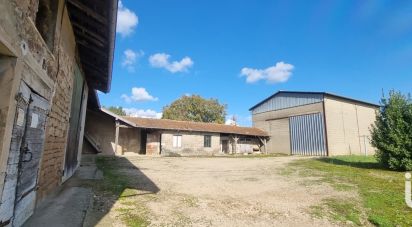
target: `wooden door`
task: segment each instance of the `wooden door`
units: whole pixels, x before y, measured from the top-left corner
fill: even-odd
[[[228,153],[229,151],[229,149],[228,140],[222,140],[222,152],[224,153]]]
[[[18,160],[17,173],[17,181],[15,195],[14,221],[13,226],[19,226],[30,217],[34,210],[35,204],[39,170],[43,149],[45,137],[45,126],[49,105],[47,100],[36,94],[32,93],[30,89],[22,82],[18,99],[17,109],[15,122],[13,130],[12,143],[10,152],[9,161]]]
[[[79,163],[79,148],[80,136],[82,128],[82,114],[84,111],[82,107],[84,107],[83,102],[84,98],[82,97],[85,95],[84,88],[85,87],[84,80],[81,74],[79,69],[77,69],[74,76],[73,89],[71,106],[71,110],[69,124],[68,141],[66,149],[64,175],[63,180],[65,180],[72,176],[77,167]]]

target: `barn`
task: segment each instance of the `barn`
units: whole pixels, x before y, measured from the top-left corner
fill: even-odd
[[[375,104],[324,92],[279,91],[250,108],[252,118],[253,126],[268,132],[270,139],[267,144],[267,151],[273,153],[281,153],[295,155],[328,156],[360,154],[365,155],[371,155],[376,152],[370,143],[370,127],[374,123],[379,106]]]

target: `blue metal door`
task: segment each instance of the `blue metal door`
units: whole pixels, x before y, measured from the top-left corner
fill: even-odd
[[[313,114],[310,114],[290,117],[289,123],[290,125],[291,151],[292,155],[322,156],[326,156],[327,155],[325,139],[325,131],[323,115],[322,113],[317,113]]]

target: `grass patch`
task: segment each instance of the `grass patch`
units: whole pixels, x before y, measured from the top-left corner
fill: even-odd
[[[376,161],[374,157],[356,156],[338,156],[340,157],[314,159],[298,160],[290,164],[290,168],[294,169],[299,175],[307,177],[315,177],[321,182],[328,183],[337,189],[356,189],[360,195],[368,220],[372,223],[378,226],[412,226],[412,209],[406,206],[404,199],[404,173],[386,170]],[[356,224],[357,214],[356,210],[351,210],[351,205],[335,201],[325,201],[325,205],[332,211],[336,213],[335,220],[349,220]],[[290,174],[290,171],[285,171],[286,174]],[[315,213],[318,208],[314,207]]]
[[[322,217],[326,215],[336,222],[350,223],[358,226],[362,225],[361,219],[362,211],[357,207],[356,203],[347,201],[343,201],[338,199],[326,199],[322,205],[315,206],[311,207],[312,209],[311,214],[317,217]]]
[[[137,192],[133,187],[130,182],[125,175],[119,173],[120,166],[118,165],[118,161],[116,157],[96,157],[96,164],[99,169],[103,171],[104,179],[98,184],[94,185],[95,188],[111,196],[117,197],[120,203],[121,207],[115,210],[119,212],[119,216],[126,226],[137,227],[141,227],[148,226],[150,223],[147,217],[147,209],[142,204],[137,201],[133,199]]]

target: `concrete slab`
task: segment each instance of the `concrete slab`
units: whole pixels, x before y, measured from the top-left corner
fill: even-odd
[[[40,205],[36,210],[34,214],[23,226],[28,227],[48,226],[63,227],[71,227],[82,226],[86,215],[87,210],[90,205],[92,201],[93,194],[91,189],[80,187],[71,187],[64,190],[56,195],[58,197],[49,198]]]

